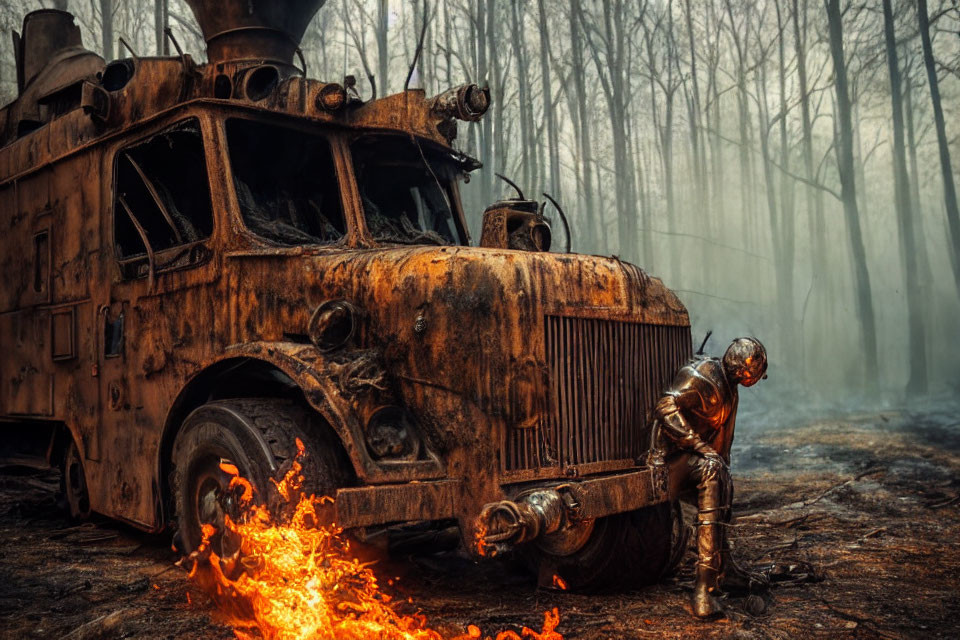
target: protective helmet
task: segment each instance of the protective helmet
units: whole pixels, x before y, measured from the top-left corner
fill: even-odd
[[[726,373],[731,380],[744,386],[751,386],[761,379],[766,378],[767,362],[767,356],[764,346],[754,338],[742,337],[734,340],[723,355],[723,365]]]

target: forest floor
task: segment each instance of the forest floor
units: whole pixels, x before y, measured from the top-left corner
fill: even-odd
[[[710,623],[693,620],[685,610],[692,581],[693,555],[689,552],[678,575],[664,584],[636,592],[589,596],[542,590],[497,561],[478,565],[452,553],[405,562],[404,578],[391,588],[399,598],[410,598],[436,629],[454,636],[472,623],[490,634],[524,625],[540,630],[544,611],[558,606],[562,620],[557,630],[569,639],[630,638],[957,638],[960,625],[960,409],[950,408],[873,413],[765,430],[755,419],[739,426],[733,466],[736,484],[735,535],[737,555],[748,564],[772,566],[780,580],[765,598],[727,598],[727,618]],[[0,638],[233,638],[232,629],[217,622],[210,602],[174,563],[169,537],[149,536],[102,518],[76,527],[55,510],[57,474],[8,465],[0,469]]]

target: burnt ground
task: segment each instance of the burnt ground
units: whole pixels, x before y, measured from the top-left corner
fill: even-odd
[[[766,430],[749,425],[762,423],[762,416],[741,420],[733,465],[737,483],[735,532],[738,555],[751,563],[772,566],[779,583],[765,599],[730,598],[727,619],[710,623],[694,622],[684,610],[692,576],[693,557],[689,553],[677,578],[638,592],[589,596],[540,590],[502,563],[476,565],[450,554],[407,562],[397,596],[411,598],[434,626],[445,632],[461,632],[469,622],[490,633],[524,624],[539,629],[544,609],[560,607],[560,630],[566,638],[956,638],[960,630],[960,411],[954,400],[936,409],[871,413]],[[76,526],[55,510],[56,474],[7,465],[0,472],[0,638],[233,638],[232,630],[215,622],[209,600],[188,583],[169,546],[169,537],[152,537],[103,519]]]

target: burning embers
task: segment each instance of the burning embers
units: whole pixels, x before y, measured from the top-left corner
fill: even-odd
[[[323,524],[320,513],[331,498],[303,495],[300,457],[304,455],[303,443],[297,440],[298,454],[289,471],[274,485],[281,500],[280,508],[271,510],[255,503],[253,488],[233,464],[223,463],[220,468],[232,477],[229,487],[239,506],[239,517],[224,516],[221,530],[210,524],[203,525],[203,543],[186,561],[192,562],[189,577],[208,591],[240,640],[260,636],[268,640],[347,639],[442,640],[441,633],[427,627],[424,616],[403,614],[390,595],[381,590],[370,563],[360,562],[351,551],[350,541],[336,524]],[[540,633],[524,627],[520,635],[510,630],[497,634],[496,640],[531,638],[538,640],[563,640],[555,630],[560,620],[557,608],[546,612]],[[470,624],[465,634],[456,635],[454,640],[483,637],[480,628]]]

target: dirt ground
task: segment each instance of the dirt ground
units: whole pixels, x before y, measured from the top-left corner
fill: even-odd
[[[692,620],[684,610],[692,577],[693,556],[689,553],[679,574],[666,583],[638,592],[588,596],[541,590],[503,563],[477,565],[449,553],[390,565],[382,570],[393,574],[402,569],[405,577],[393,588],[401,598],[410,598],[436,629],[459,634],[472,622],[489,634],[526,625],[539,630],[545,609],[559,607],[564,638],[957,638],[960,630],[960,410],[955,402],[947,408],[873,413],[768,430],[740,423],[733,465],[736,481],[735,536],[738,555],[750,564],[772,566],[775,586],[766,598],[728,598],[728,618],[710,624]],[[216,622],[208,599],[187,582],[184,571],[174,566],[169,537],[152,537],[103,519],[77,526],[63,518],[55,507],[56,473],[9,465],[0,468],[0,638],[233,638],[232,629]]]

